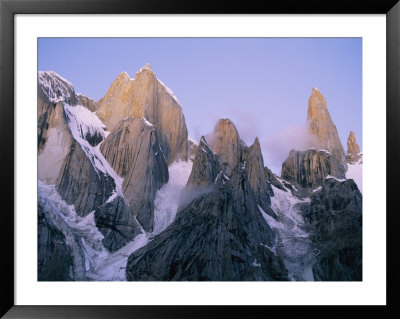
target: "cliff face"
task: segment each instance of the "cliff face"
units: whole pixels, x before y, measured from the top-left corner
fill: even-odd
[[[188,187],[207,187],[214,184],[216,178],[220,171],[218,157],[207,143],[204,137],[201,138],[194,160],[192,170],[187,183]]]
[[[323,95],[314,87],[308,103],[308,108],[307,119],[309,127],[309,132],[317,138],[318,145],[316,145],[317,149],[324,149],[328,151],[332,154],[332,160],[338,168],[337,171],[340,171],[343,175],[347,170],[347,164],[344,150],[339,138],[336,127],[332,120],[328,110],[326,101]]]
[[[344,179],[345,177],[341,171],[336,171],[336,167],[332,161],[332,155],[325,151],[317,151],[314,149],[310,149],[305,151],[291,151],[287,160],[282,165],[282,178],[290,182],[293,182],[305,188],[309,188],[319,186],[323,184],[327,176],[329,175]]]
[[[242,155],[243,143],[240,138],[237,130],[234,124],[228,119],[220,119],[215,126],[214,131],[210,139],[210,145],[214,152],[218,155],[219,159],[220,165],[226,175],[230,176],[232,170],[237,164],[241,163],[242,159]]]
[[[156,77],[149,65],[147,65],[137,72],[134,79],[130,79],[125,72],[120,74],[110,87],[107,93],[97,104],[98,109],[96,114],[103,120],[109,131],[113,131],[121,120],[127,117],[133,117],[144,118],[154,125],[158,132],[160,137],[160,142],[168,164],[178,159],[186,160],[188,157],[188,135],[184,116],[180,105],[178,101],[171,91]]]
[[[115,183],[111,177],[95,168],[80,144],[73,135],[70,126],[74,118],[68,111],[78,109],[78,99],[72,86],[69,82],[53,72],[39,72],[38,99],[38,178],[48,184],[54,184],[62,197],[69,204],[73,204],[78,215],[84,216],[106,201],[115,187]],[[82,139],[84,144],[85,138],[94,141],[89,129]],[[78,132],[83,132],[81,125]]]
[[[245,147],[243,153],[243,162],[248,174],[248,178],[250,186],[254,193],[256,198],[257,202],[265,212],[274,217],[277,217],[271,208],[271,202],[270,197],[272,190],[267,181],[267,178],[265,174],[264,165],[261,149],[258,138],[256,136],[254,143],[249,147]]]
[[[71,135],[67,124],[65,120],[63,107],[61,102],[55,104],[45,99],[44,95],[38,94],[38,174],[38,178],[49,184],[56,184],[59,175],[61,174],[64,162],[68,154],[73,143],[73,139]]]
[[[348,180],[344,182],[339,182],[334,179],[329,179],[320,191],[311,196],[311,202],[306,208],[304,214],[306,223],[313,227],[313,239],[320,251],[313,269],[314,276],[316,280],[327,281],[362,281],[362,196],[353,180]]]
[[[179,212],[174,222],[167,229],[152,240],[149,244],[135,252],[129,257],[126,270],[127,279],[136,281],[145,280],[177,280],[182,281],[189,280],[206,281],[215,280],[219,281],[234,280],[288,280],[286,269],[279,257],[275,255],[271,249],[275,242],[275,235],[262,216],[256,204],[255,198],[248,182],[246,171],[239,165],[232,170],[230,179],[217,179],[212,191],[202,195],[193,200],[188,206]]]
[[[121,121],[117,128],[107,137],[101,146],[101,150],[107,160],[118,174],[124,178],[122,189],[125,199],[135,215],[146,231],[150,231],[153,229],[154,199],[157,191],[164,184],[168,182],[168,167],[162,150],[159,136],[157,131],[153,125],[143,119],[131,117]]]
[[[56,188],[64,200],[69,204],[73,204],[78,215],[85,216],[102,204],[111,196],[115,188],[115,181],[108,175],[95,169],[78,143],[74,141],[67,156],[66,157],[56,184]]]
[[[74,279],[72,270],[74,264],[71,250],[68,246],[64,234],[48,219],[46,210],[39,203],[38,208],[38,281],[68,281]]]
[[[136,219],[133,212],[125,202],[122,197],[117,196],[112,200],[107,202],[96,209],[94,216],[96,225],[101,233],[103,234],[104,238],[102,242],[107,249],[112,252],[118,250],[132,240],[138,235],[142,233],[141,228]]]

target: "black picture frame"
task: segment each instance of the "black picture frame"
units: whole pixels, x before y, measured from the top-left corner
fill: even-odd
[[[2,153],[0,157],[0,179],[2,186],[1,222],[3,226],[0,232],[1,254],[1,299],[0,315],[6,318],[165,318],[197,318],[214,317],[223,318],[234,315],[245,318],[257,314],[264,316],[281,316],[292,315],[298,317],[328,316],[346,318],[367,315],[378,318],[400,318],[399,303],[399,269],[398,259],[400,251],[397,246],[400,242],[398,229],[399,221],[396,197],[399,173],[400,99],[400,3],[396,0],[327,0],[323,1],[309,0],[254,1],[250,0],[243,2],[225,1],[141,0],[55,0],[51,1],[27,0],[0,0],[1,38],[0,47],[0,142]],[[15,168],[14,141],[14,15],[19,14],[39,14],[149,14],[233,14],[304,14],[386,14],[387,28],[386,38],[387,60],[387,83],[386,130],[387,200],[386,206],[387,228],[387,306],[240,306],[236,307],[218,306],[16,306],[14,302],[14,180]]]

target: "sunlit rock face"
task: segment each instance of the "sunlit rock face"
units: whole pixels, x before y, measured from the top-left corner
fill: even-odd
[[[296,151],[292,150],[286,160],[282,165],[282,178],[290,182],[296,183],[298,185],[305,188],[312,188],[323,184],[327,176],[335,176],[342,179],[346,177],[344,175],[341,171],[337,171],[337,166],[333,163],[331,154],[325,151],[318,151],[314,149],[310,149],[305,151]]]
[[[240,138],[239,134],[233,122],[228,119],[220,119],[215,126],[213,134],[209,138],[209,142],[214,152],[218,155],[221,168],[223,169],[225,174],[229,176],[233,168],[236,165],[241,162],[242,158],[242,153],[244,145]]]
[[[126,72],[121,73],[112,84],[104,97],[97,102],[97,114],[102,121],[106,124],[108,131],[113,131],[121,120],[127,117],[145,118],[149,122],[154,125],[159,133],[162,149],[168,164],[178,159],[186,160],[188,157],[188,136],[185,119],[182,108],[173,92],[162,83],[156,76],[148,64],[136,73],[135,78],[131,79]]]
[[[315,88],[313,88],[308,104],[308,108],[307,119],[309,128],[309,132],[317,138],[317,145],[315,145],[317,149],[324,149],[328,151],[332,154],[334,165],[338,166],[337,171],[340,171],[343,175],[347,170],[347,163],[344,150],[339,138],[337,130],[331,118],[326,101],[322,93]]]
[[[351,164],[358,163],[362,157],[359,146],[357,143],[355,133],[351,131],[350,132],[347,142],[347,154],[346,158],[348,163]]]

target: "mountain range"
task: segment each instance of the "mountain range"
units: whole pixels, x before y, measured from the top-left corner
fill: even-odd
[[[282,164],[281,176],[274,174],[264,163],[259,140],[256,136],[252,145],[246,145],[232,121],[227,118],[220,119],[211,133],[205,132],[198,142],[189,137],[182,106],[172,91],[155,74],[148,63],[131,78],[125,71],[118,76],[98,102],[76,92],[70,82],[53,71],[39,71],[37,91],[38,125],[38,281],[121,281],[362,281],[362,193],[361,182],[362,156],[354,132],[350,132],[345,153],[323,94],[313,87],[308,104],[306,124],[314,145],[310,149],[292,149]]]

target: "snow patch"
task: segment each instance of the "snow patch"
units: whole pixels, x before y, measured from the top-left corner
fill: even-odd
[[[172,90],[165,85],[161,80],[157,78],[158,82],[163,86],[168,94],[180,105],[180,103],[178,99]]]
[[[343,182],[347,180],[345,179],[340,179],[336,177],[329,175],[324,178],[326,179],[334,179],[340,182]]]
[[[143,118],[144,123],[148,126],[151,127],[155,126],[151,123],[145,118]]]
[[[361,193],[362,193],[362,165],[361,163],[362,159],[361,159],[355,164],[348,164],[348,169],[346,173],[346,178],[349,179],[353,179],[355,183],[356,183]]]
[[[116,173],[104,157],[100,150],[100,146],[102,142],[95,146],[90,145],[88,141],[84,138],[86,137],[85,132],[104,131],[104,124],[100,121],[95,113],[90,111],[82,106],[71,106],[65,103],[64,104],[64,109],[65,109],[68,121],[68,125],[74,138],[80,145],[93,166],[96,172],[101,172],[112,177],[115,181],[117,194],[123,198],[122,185],[123,179],[119,176]]]
[[[280,255],[285,265],[289,272],[290,277],[294,280],[307,281],[314,281],[312,270],[316,257],[315,246],[311,239],[300,208],[300,204],[304,204],[310,202],[309,198],[303,199],[299,199],[290,192],[286,192],[271,185],[274,195],[271,199],[271,207],[278,217],[278,221],[267,214],[259,207],[261,213],[264,218],[277,235],[276,241],[273,248],[263,245],[276,254]]]
[[[193,163],[190,161],[183,161],[179,160],[174,162],[168,167],[169,175],[169,179],[167,184],[163,185],[161,189],[157,193],[154,203],[155,207],[154,214],[154,229],[152,235],[160,234],[164,230],[172,223],[175,218],[180,202],[181,193],[187,182],[191,172]]]
[[[314,193],[320,191],[322,188],[322,186],[320,186],[315,189],[311,191],[314,192]]]
[[[92,268],[86,275],[90,280],[103,281],[126,281],[126,277],[125,275],[127,262],[130,255],[137,250],[144,246],[149,242],[149,238],[148,234],[144,232],[144,233],[137,235],[134,240],[130,242],[120,249],[104,258]]]
[[[39,71],[38,74],[39,87],[41,87],[43,93],[46,95],[50,102],[55,103],[61,102],[67,99],[71,98],[71,93],[75,94],[74,93],[74,89],[72,85],[69,81],[62,77],[54,71]]]

